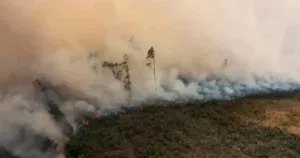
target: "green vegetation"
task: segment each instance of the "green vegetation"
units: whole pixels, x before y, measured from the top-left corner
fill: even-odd
[[[210,157],[258,157],[262,158],[267,157],[277,158],[292,157],[300,157],[300,112],[300,102],[293,98],[285,98],[281,99],[271,98],[267,99],[261,98],[249,98],[247,99],[225,102],[198,103],[192,106],[180,107],[150,107],[144,108],[142,112],[135,113],[125,118],[116,119],[110,118],[104,118],[100,120],[90,122],[90,125],[84,128],[76,137],[72,137],[66,149],[69,158],[100,158],[104,157],[119,158],[145,158],[168,157],[172,158],[181,157],[193,158]]]

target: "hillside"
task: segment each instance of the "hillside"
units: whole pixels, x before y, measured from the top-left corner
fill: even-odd
[[[285,95],[254,96],[232,101],[214,101],[206,103],[200,103],[196,102],[181,106],[170,106],[148,107],[139,112],[117,118],[108,117],[92,121],[75,137],[71,138],[66,150],[68,157],[73,158],[99,158],[103,157],[120,158],[122,157],[127,158],[170,157],[185,157],[189,158],[213,157],[276,157],[280,158],[289,157],[300,157],[300,136],[300,103],[297,94],[287,94]]]

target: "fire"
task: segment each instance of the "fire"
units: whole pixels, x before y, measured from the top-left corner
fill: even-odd
[[[63,151],[62,151],[58,154],[58,158],[65,158],[65,155]]]
[[[126,118],[130,115],[126,114],[120,114],[120,117],[122,118]]]
[[[97,114],[93,116],[93,120],[98,119],[100,119],[101,116],[98,114]]]
[[[141,112],[143,109],[141,105],[138,109],[138,112]]]
[[[82,123],[85,125],[89,125],[89,121],[85,120],[84,119]]]

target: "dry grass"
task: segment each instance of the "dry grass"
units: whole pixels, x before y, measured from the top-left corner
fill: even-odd
[[[75,158],[79,157],[83,158],[120,157],[136,158],[161,157],[185,157],[189,158],[222,157],[270,157],[274,158],[295,157],[300,157],[300,136],[298,135],[300,132],[300,103],[296,98],[251,98],[228,102],[213,102],[183,107],[152,107],[144,108],[144,110],[129,117],[120,119],[106,118],[97,121],[93,121],[88,127],[84,128],[78,136],[71,139],[67,149],[70,157]]]

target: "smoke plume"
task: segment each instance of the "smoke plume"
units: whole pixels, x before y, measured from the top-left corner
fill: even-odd
[[[219,99],[228,99],[253,93],[277,90],[290,90],[296,88],[300,82],[299,46],[300,36],[300,2],[296,0],[281,1],[277,0],[226,0],[128,0],[124,1],[110,0],[91,0],[87,1],[73,0],[33,0],[29,1],[15,0],[1,0],[0,5],[0,61],[1,65],[0,70],[0,145],[4,146],[16,155],[23,157],[51,157],[47,151],[41,151],[33,141],[34,133],[47,137],[63,145],[68,139],[47,111],[40,93],[35,88],[32,83],[36,78],[44,78],[54,85],[63,85],[61,91],[66,91],[62,98],[53,91],[48,91],[48,96],[57,103],[69,122],[76,128],[75,118],[86,112],[96,112],[100,113],[107,109],[119,107],[126,102],[126,92],[123,87],[122,81],[116,80],[110,70],[101,66],[104,61],[115,62],[122,62],[124,53],[130,56],[129,65],[132,88],[132,102],[144,101],[150,99],[164,99],[168,100],[183,99],[198,99],[202,100]],[[155,48],[156,72],[156,85],[153,78],[153,70],[145,65],[146,53],[151,46]],[[89,52],[98,52],[95,57],[89,59]]]

